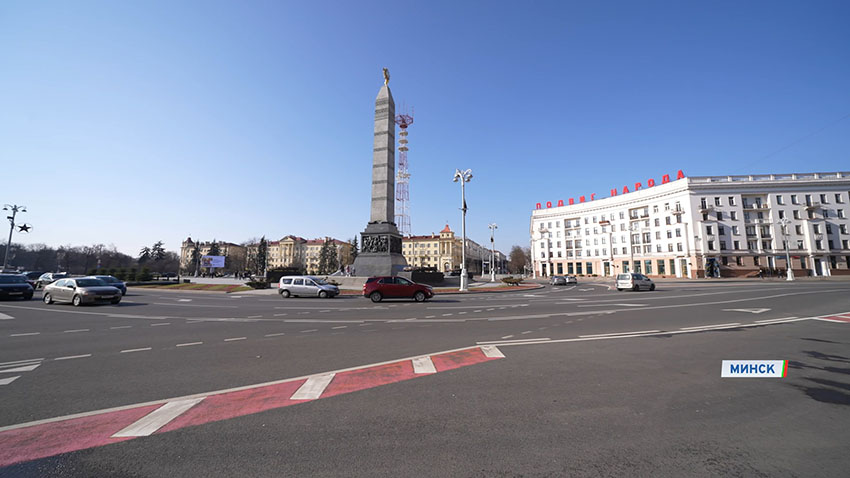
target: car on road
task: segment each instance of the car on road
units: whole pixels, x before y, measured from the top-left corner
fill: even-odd
[[[577,277],[568,275],[566,276],[557,275],[551,277],[550,281],[550,285],[562,285],[577,284]]]
[[[64,272],[54,273],[48,272],[43,274],[36,280],[36,284],[35,288],[37,289],[45,287],[45,286],[54,282],[59,279],[66,278],[70,275]]]
[[[379,302],[385,298],[413,298],[416,302],[421,302],[434,296],[433,287],[423,284],[419,284],[402,277],[393,276],[369,277],[363,287],[363,296],[369,298],[374,302]]]
[[[279,293],[283,298],[287,298],[291,296],[306,297],[332,298],[340,294],[339,288],[336,285],[330,284],[324,280],[313,276],[283,276],[279,281]]]
[[[638,291],[643,289],[652,291],[655,290],[655,285],[653,281],[645,275],[637,273],[626,273],[622,274],[617,274],[616,287],[619,291],[627,290]]]
[[[126,295],[127,289],[125,282],[122,281],[113,276],[107,275],[96,275],[92,276],[89,276],[89,278],[94,278],[99,279],[103,281],[108,285],[118,288],[121,292],[122,296]]]
[[[34,291],[33,287],[28,282],[26,276],[19,274],[0,274],[0,298],[8,299],[13,298],[21,298],[25,300],[29,300],[32,299]]]
[[[49,304],[56,302],[70,302],[75,306],[79,306],[85,304],[101,302],[109,302],[113,304],[118,304],[122,299],[121,291],[117,288],[109,285],[105,282],[99,279],[87,277],[80,278],[63,278],[45,286],[44,290],[43,299],[44,303]]]

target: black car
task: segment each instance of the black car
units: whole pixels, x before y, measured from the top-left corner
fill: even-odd
[[[113,276],[107,275],[96,275],[91,277],[99,279],[105,282],[107,285],[118,288],[121,292],[122,296],[126,295],[127,289],[126,284],[122,281]]]
[[[44,273],[43,271],[28,271],[21,273],[26,276],[29,284],[35,289],[37,281]]]
[[[21,298],[27,300],[32,299],[34,291],[33,287],[27,282],[26,276],[19,274],[0,274],[0,298]]]

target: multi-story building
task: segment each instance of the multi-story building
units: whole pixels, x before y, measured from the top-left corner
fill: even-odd
[[[402,238],[402,252],[407,262],[410,267],[432,267],[443,272],[448,272],[461,269],[462,255],[462,238],[456,236],[447,224],[444,229],[440,231],[439,235],[435,234],[419,236],[407,236]],[[481,274],[483,263],[489,262],[490,250],[467,238],[467,269],[473,274]],[[504,254],[501,260],[504,264]]]
[[[268,241],[267,246],[267,269],[287,267],[293,267],[303,269],[308,273],[318,273],[319,253],[326,239],[309,240],[296,236],[288,235],[277,241]],[[225,242],[218,242],[220,254],[227,257],[225,271],[243,271],[248,265],[248,258],[256,256],[258,244],[239,245]],[[186,270],[191,270],[190,263],[195,242],[189,238],[181,245],[181,266]],[[341,259],[351,256],[353,246],[346,242],[331,238],[325,238],[331,240],[337,251],[337,257]],[[200,255],[207,255],[211,247],[211,242],[200,243]]]
[[[697,277],[756,276],[761,271],[784,273],[787,269],[786,248],[794,274],[821,276],[850,273],[850,172],[697,177],[684,177],[652,186],[621,194],[612,189],[612,197],[562,206],[538,208],[531,215],[531,243],[533,267],[536,277],[555,274],[613,275],[619,272],[640,272],[650,276]]]
[[[227,242],[213,241],[219,246],[219,255],[226,257],[224,269],[234,271],[244,269],[247,252],[247,248],[241,245]],[[185,271],[194,271],[194,267],[191,265],[192,259],[192,251],[197,245],[199,248],[199,256],[208,255],[214,242],[195,242],[189,237],[181,244],[180,261],[181,268]]]

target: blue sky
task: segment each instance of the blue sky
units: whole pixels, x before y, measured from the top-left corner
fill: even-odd
[[[612,188],[683,170],[690,176],[850,169],[850,119],[840,120],[850,114],[850,2],[434,2],[280,2],[53,2],[0,2],[0,202],[25,204],[30,211],[19,218],[35,227],[30,235],[16,234],[14,241],[55,245],[109,243],[130,254],[160,239],[173,251],[186,236],[239,242],[258,235],[353,238],[368,223],[374,99],[382,82],[381,67],[389,67],[395,104],[415,108],[415,124],[410,128],[411,222],[415,234],[438,232],[446,223],[460,231],[460,187],[451,181],[455,168],[474,170],[468,188],[468,235],[482,244],[489,241],[488,223],[498,222],[496,247],[507,252],[512,244],[528,245],[528,221],[535,203],[597,193],[599,199]]]

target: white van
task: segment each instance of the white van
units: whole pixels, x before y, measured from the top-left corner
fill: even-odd
[[[279,282],[279,293],[283,299],[291,296],[310,297],[318,297],[323,298],[334,297],[339,294],[339,287],[328,283],[322,279],[312,276],[283,276]]]
[[[637,273],[627,273],[623,274],[618,274],[616,281],[616,286],[618,291],[628,290],[637,291],[642,289],[651,291],[655,290],[655,285],[651,279],[644,275]]]

